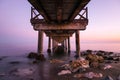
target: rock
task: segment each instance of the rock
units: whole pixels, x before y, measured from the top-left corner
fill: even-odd
[[[112,68],[112,66],[110,65],[105,65],[103,68],[104,70]]]
[[[97,68],[99,67],[99,63],[96,61],[90,63],[90,67]]]
[[[30,52],[27,57],[30,58],[35,58],[39,55],[38,54],[34,52]]]
[[[93,77],[98,78],[99,78],[103,76],[101,73],[87,72],[89,73],[85,73],[84,76],[85,77],[86,77],[90,79],[95,78]]]
[[[72,77],[79,78],[84,77],[84,74],[76,74]]]
[[[33,63],[34,64],[38,63],[38,61],[36,60],[34,60]]]
[[[117,78],[117,80],[120,80],[120,74]]]
[[[102,56],[98,56],[98,62],[103,63],[104,62],[104,58]]]
[[[100,78],[104,76],[100,73],[89,72],[87,73],[81,74],[83,73],[74,75],[74,77],[78,78],[85,77],[90,79],[95,78]]]
[[[110,76],[106,76],[103,80],[112,80],[114,79]]]
[[[17,61],[13,61],[8,63],[12,64],[19,64],[21,62]]]
[[[53,59],[49,61],[51,62],[49,63],[63,63],[65,61],[57,59]]]
[[[47,49],[47,52],[50,53],[51,53],[51,49]]]
[[[45,61],[46,60],[43,54],[38,55],[36,58],[35,56],[36,60]]]
[[[88,68],[89,66],[89,61],[87,60],[81,60],[80,59],[72,61],[69,63],[71,72],[73,72],[82,71],[80,69]]]
[[[59,75],[70,74],[71,74],[71,71],[69,70],[62,70],[62,71],[57,74]]]
[[[107,60],[114,60],[113,57],[108,57]]]
[[[86,59],[90,62],[90,66],[96,68],[100,65],[98,64],[104,62],[104,58],[101,56],[99,56],[95,54],[88,54],[86,57]]]
[[[76,54],[74,57],[76,58],[74,59],[78,59],[79,57],[80,56]]]
[[[3,76],[7,75],[4,73],[0,73],[0,77]]]
[[[88,50],[86,51],[89,55],[90,52],[91,55],[92,51],[93,50]]]
[[[22,69],[15,69],[11,71],[10,70],[10,74],[17,76],[28,76],[33,74],[34,70],[30,68],[26,68]]]
[[[2,59],[3,58],[0,58],[0,62]]]
[[[120,61],[119,56],[118,58],[114,58],[114,61]]]

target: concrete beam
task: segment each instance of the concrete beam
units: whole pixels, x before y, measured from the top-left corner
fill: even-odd
[[[65,33],[61,34],[49,33],[50,34],[46,34],[46,36],[54,36],[52,37],[56,36],[61,37],[67,36],[68,37],[72,36],[72,34],[66,34],[68,33],[64,34]]]
[[[42,31],[49,30],[85,30],[88,23],[88,20],[86,19],[82,19],[84,20],[76,20],[70,23],[58,24],[50,24],[43,22],[42,22],[38,20],[35,21],[35,20],[31,22],[33,25],[33,28],[36,30],[44,30]],[[34,23],[35,24],[33,24],[33,23]]]

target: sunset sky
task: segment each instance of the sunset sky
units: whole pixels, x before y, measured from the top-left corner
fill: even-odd
[[[15,50],[14,49],[18,52],[27,52],[31,50],[32,51],[36,51],[37,47],[37,31],[34,31],[33,28],[30,23],[30,13],[31,6],[27,0],[0,0],[0,39],[0,50],[3,55],[5,51],[6,55],[8,53],[11,51]],[[89,23],[86,30],[80,32],[81,41],[81,45],[85,43],[116,43],[120,44],[120,0],[91,0],[89,4],[87,5],[88,7]],[[45,51],[47,46],[46,41],[47,43],[47,38],[45,36],[44,41],[44,43]],[[74,43],[74,34],[73,37],[71,39],[71,43]],[[73,45],[75,44],[70,44]]]

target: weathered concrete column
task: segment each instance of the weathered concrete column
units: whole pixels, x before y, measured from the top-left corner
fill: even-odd
[[[38,53],[41,54],[43,53],[43,31],[38,31]]]
[[[68,53],[70,53],[71,52],[70,47],[70,37],[68,37]]]
[[[65,47],[67,51],[67,40],[66,38],[64,42],[65,46]]]
[[[76,38],[75,36],[76,40],[76,54],[77,56],[75,57],[79,57],[80,55],[80,42],[79,35],[79,31],[76,31],[75,34]]]
[[[65,39],[64,42],[64,53],[67,53],[67,48],[68,50],[67,43],[67,39]]]
[[[64,47],[65,46],[64,43],[64,41],[60,44]]]
[[[51,38],[49,36],[48,41],[48,47],[47,52],[50,53],[51,53]]]
[[[58,45],[58,43],[54,40],[52,39],[52,46],[53,54],[55,49]]]

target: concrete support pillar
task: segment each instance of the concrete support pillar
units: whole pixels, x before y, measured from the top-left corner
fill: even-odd
[[[67,39],[65,39],[65,47],[67,51]]]
[[[60,44],[64,47],[65,46],[64,43],[64,41]]]
[[[68,37],[68,53],[70,53],[71,52],[70,47],[70,37]]]
[[[51,38],[49,36],[48,41],[48,48],[47,52],[50,53],[51,53]]]
[[[80,56],[80,42],[79,35],[79,31],[77,31],[75,32],[76,44],[76,58]]]
[[[43,31],[38,31],[38,53],[41,54],[43,53]]]
[[[53,52],[54,54],[54,50],[58,45],[58,43],[54,40],[52,38],[52,46]]]

